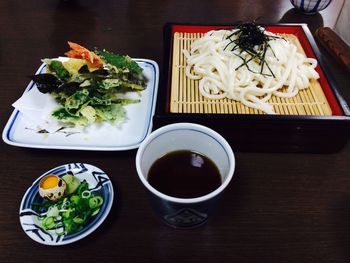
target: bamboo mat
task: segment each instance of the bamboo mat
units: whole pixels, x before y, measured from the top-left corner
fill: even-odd
[[[170,112],[175,113],[201,113],[206,114],[210,113],[219,114],[266,114],[259,110],[248,107],[239,102],[227,98],[223,99],[207,99],[200,94],[198,86],[198,80],[192,80],[186,76],[186,59],[182,51],[184,49],[189,50],[192,42],[203,35],[202,33],[181,33],[175,32],[173,40],[173,53],[171,86],[170,105]],[[272,105],[274,110],[277,114],[288,115],[319,115],[323,116],[332,115],[332,112],[320,84],[317,80],[312,80],[309,88],[300,91],[295,97],[289,98],[283,98],[272,96],[268,103]],[[298,47],[299,51],[304,52],[297,37],[291,35],[286,36],[293,41]]]

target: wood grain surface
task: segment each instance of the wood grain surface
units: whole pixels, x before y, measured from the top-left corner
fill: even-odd
[[[350,262],[350,147],[349,142],[340,152],[332,154],[250,153],[236,153],[237,166],[233,180],[224,194],[217,212],[205,226],[190,230],[175,230],[162,224],[153,213],[145,190],[137,177],[135,162],[136,150],[119,152],[101,152],[29,149],[10,146],[2,142],[0,146],[0,262],[218,262],[345,262]],[[333,26],[330,21],[334,21],[343,2],[335,0],[329,8],[314,16],[295,14],[288,0],[212,0],[204,1],[146,0],[142,1],[128,0],[65,0],[39,0],[35,1],[3,0],[0,4],[0,78],[1,82],[0,111],[0,122],[3,129],[13,109],[10,105],[20,97],[29,81],[27,76],[33,74],[40,65],[42,58],[59,56],[68,50],[67,39],[91,48],[95,46],[134,57],[154,59],[159,65],[162,77],[163,55],[163,25],[167,22],[198,23],[231,23],[259,18],[262,23],[295,22],[305,18],[311,30],[320,26]],[[109,175],[115,188],[115,201],[111,212],[104,223],[92,234],[78,242],[60,247],[48,247],[32,241],[22,230],[18,215],[20,202],[26,190],[39,175],[52,168],[70,162],[85,162],[99,167]],[[325,53],[327,68],[337,82],[346,100],[350,102],[350,82],[345,70],[330,56]]]

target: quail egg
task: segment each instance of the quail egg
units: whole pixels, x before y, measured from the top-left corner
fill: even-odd
[[[40,181],[39,188],[39,193],[41,197],[46,198],[50,200],[55,201],[59,199],[64,195],[66,188],[66,183],[62,179],[55,175],[51,174],[50,174],[46,176]]]

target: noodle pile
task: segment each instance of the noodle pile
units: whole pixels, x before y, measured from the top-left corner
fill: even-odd
[[[233,41],[237,35],[233,34],[236,30],[215,30],[206,33],[204,36],[194,41],[189,50],[182,50],[187,60],[186,73],[187,77],[192,79],[199,80],[199,89],[201,94],[208,99],[216,99],[229,98],[240,102],[249,107],[257,109],[269,114],[275,114],[273,108],[268,102],[272,95],[279,97],[288,98],[297,95],[298,91],[309,87],[310,83],[310,79],[318,79],[319,76],[315,69],[317,65],[317,61],[312,58],[306,58],[304,54],[298,52],[297,46],[288,40],[277,36],[270,32],[265,31],[264,33],[274,37],[268,41],[268,47],[264,53],[264,63],[252,55],[251,52],[243,50],[237,47]],[[256,45],[255,49],[261,48]]]

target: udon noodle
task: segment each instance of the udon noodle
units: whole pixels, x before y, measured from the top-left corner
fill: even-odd
[[[201,94],[207,98],[212,99],[216,99],[229,98],[240,102],[249,107],[257,109],[269,114],[275,114],[272,106],[268,102],[272,95],[287,98],[297,95],[298,91],[309,87],[310,83],[310,79],[318,79],[319,76],[315,69],[317,65],[317,61],[312,58],[308,58],[297,50],[297,46],[291,42],[286,38],[279,37],[269,32],[265,31],[265,33],[275,37],[269,40],[264,59],[267,65],[262,66],[261,61],[253,58],[250,54],[243,50],[235,48],[232,41],[236,36],[231,35],[236,30],[215,30],[206,33],[204,36],[194,41],[189,50],[183,50],[185,56],[187,60],[186,73],[187,77],[192,79],[199,80],[199,89]],[[230,34],[232,39],[227,39]]]

